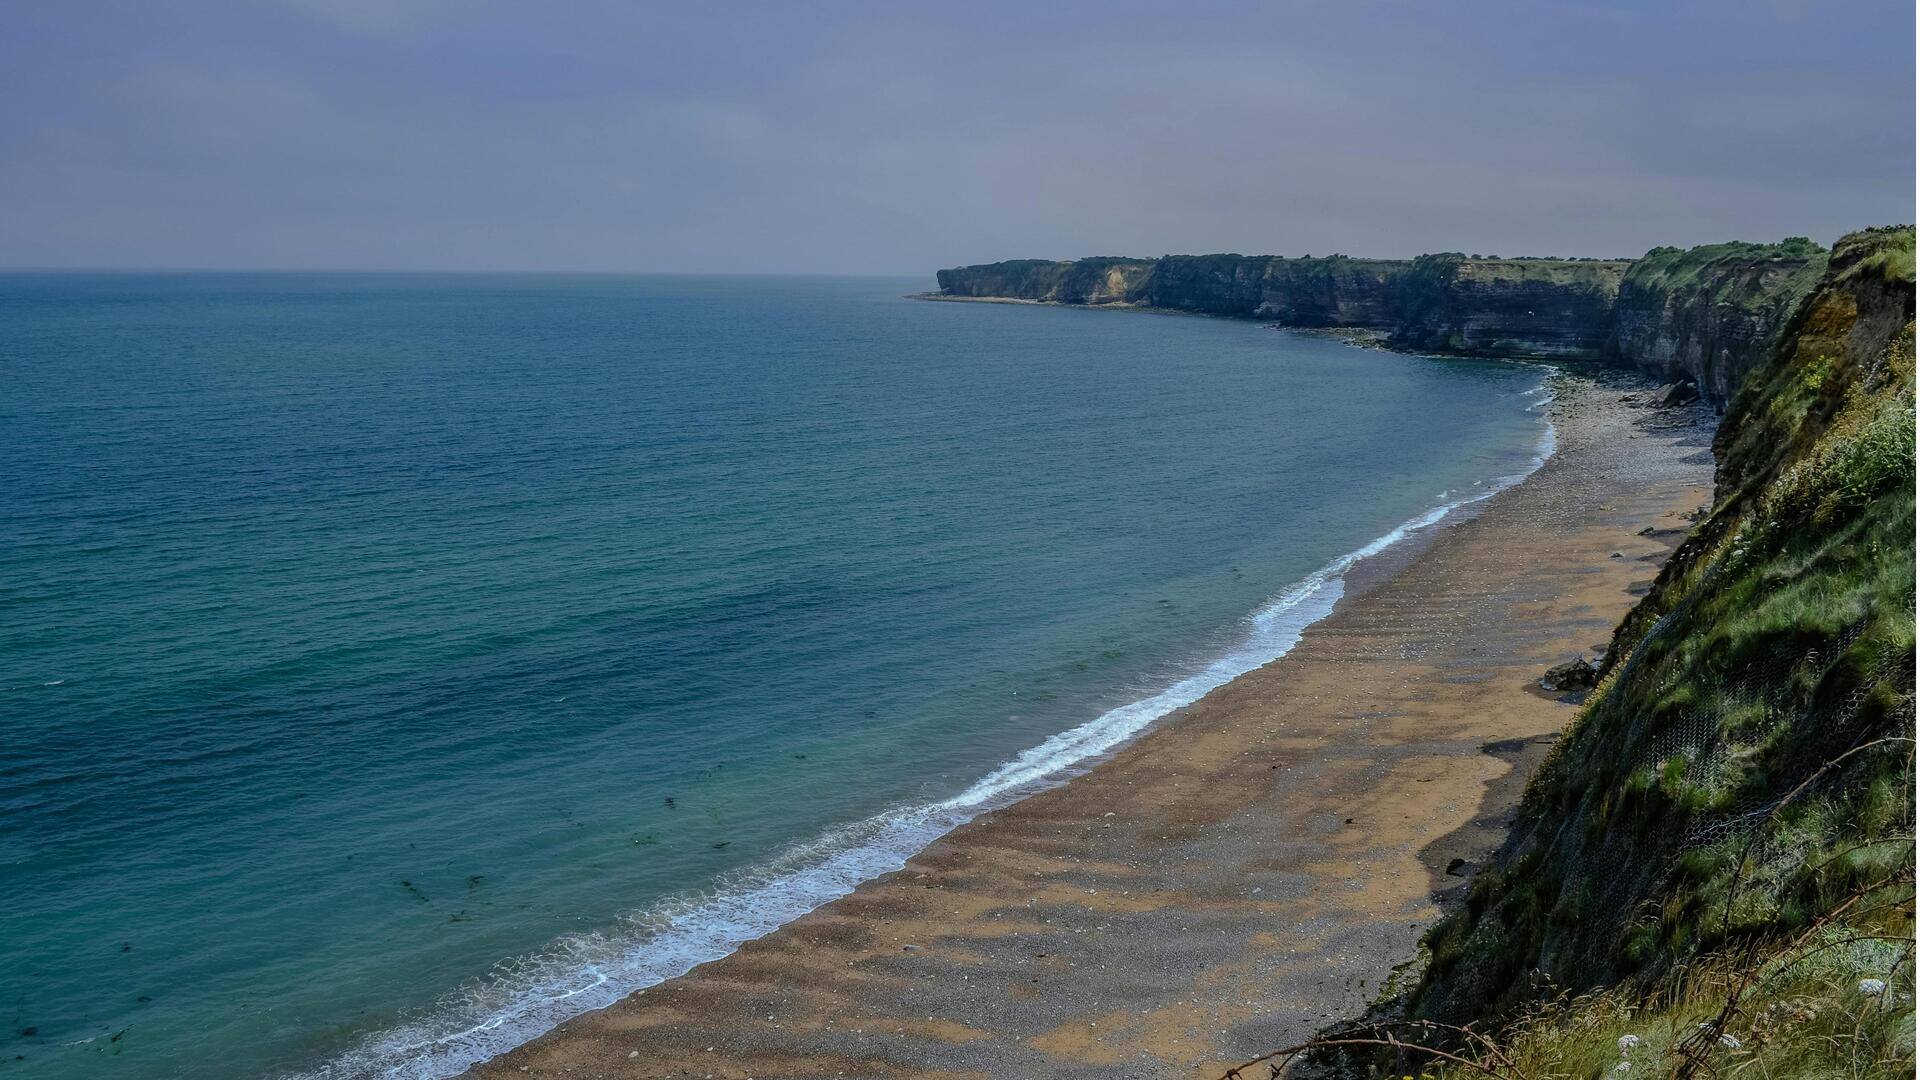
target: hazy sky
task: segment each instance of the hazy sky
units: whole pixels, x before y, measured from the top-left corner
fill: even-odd
[[[1810,235],[1826,243],[1850,227],[1914,220],[1914,11],[1911,1],[1511,2],[1134,3],[1130,0],[908,3],[403,0],[11,0],[0,7],[0,265],[914,272],[997,258],[1219,251],[1399,255],[1450,249],[1517,254],[1635,255],[1656,244]]]

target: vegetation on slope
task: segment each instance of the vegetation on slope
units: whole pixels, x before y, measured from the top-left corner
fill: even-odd
[[[1840,240],[1818,285],[1797,308],[1779,345],[1736,395],[1716,438],[1716,501],[1615,634],[1598,688],[1531,782],[1507,847],[1473,882],[1464,905],[1427,934],[1424,967],[1409,990],[1378,1008],[1372,1021],[1335,1031],[1307,1048],[1322,1072],[1532,1079],[1746,1072],[1762,1078],[1914,1075],[1915,368],[1914,230],[1903,227],[1858,232]],[[1295,1047],[1263,1061],[1262,1068],[1290,1059]]]
[[[1513,839],[1496,866],[1476,879],[1465,907],[1428,935],[1429,966],[1407,1002],[1411,1016],[1460,1025],[1510,1015],[1541,999],[1543,981],[1578,993],[1609,987],[1608,995],[1534,1017],[1509,1046],[1586,1062],[1571,1042],[1663,1034],[1679,1071],[1722,1065],[1784,1023],[1804,1030],[1769,1060],[1767,1075],[1823,1073],[1807,1040],[1850,1015],[1853,1044],[1820,1043],[1848,1060],[1912,1070],[1912,1044],[1890,1033],[1912,1029],[1914,714],[1914,237],[1910,227],[1854,233],[1837,244],[1823,280],[1796,312],[1779,349],[1737,394],[1719,435],[1716,504],[1615,637],[1600,687],[1530,786]],[[1704,1011],[1712,1045],[1695,1036]],[[1861,979],[1886,984],[1863,995]]]

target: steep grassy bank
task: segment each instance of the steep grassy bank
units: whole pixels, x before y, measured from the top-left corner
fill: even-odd
[[[1508,845],[1474,882],[1463,907],[1428,934],[1426,970],[1395,1008],[1411,1020],[1502,1031],[1487,1043],[1440,1028],[1397,1028],[1406,1037],[1449,1045],[1478,1064],[1448,1064],[1439,1072],[1532,1076],[1656,1070],[1688,1074],[1760,1064],[1759,1076],[1913,1074],[1914,726],[1914,232],[1893,227],[1843,237],[1767,363],[1736,394],[1716,439],[1716,501],[1612,640],[1598,688],[1531,783]],[[1436,1059],[1409,1053],[1395,1068],[1434,1066]]]

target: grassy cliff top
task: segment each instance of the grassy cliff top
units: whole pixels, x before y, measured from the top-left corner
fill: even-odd
[[[1443,259],[1452,261],[1481,277],[1498,276],[1506,280],[1532,280],[1567,283],[1597,280],[1624,272],[1634,260],[1614,259],[1538,257],[1505,258],[1449,252],[1408,259],[1359,257],[1338,253],[1323,255],[1250,255],[1239,253],[1170,254],[1152,258],[1120,256],[1095,256],[1071,260],[1015,259],[950,268],[956,271],[983,273],[1003,273],[1053,267],[1087,270],[1117,266],[1148,267],[1157,263],[1270,264],[1339,264],[1383,268],[1406,268],[1421,260]]]
[[[1156,260],[1149,258],[1138,258],[1119,256],[1095,256],[1071,260],[1025,259],[1012,259],[982,264],[972,264],[949,268],[947,272],[992,273],[1027,272],[1044,268],[1073,268],[1096,270],[1118,266],[1143,268],[1151,266]]]
[[[1616,286],[1632,264],[1629,260],[1594,260],[1527,258],[1505,259],[1469,258],[1460,263],[1460,276],[1479,281],[1509,283],[1539,282],[1565,286],[1589,285],[1602,288]]]
[[[1625,288],[1666,293],[1694,290],[1720,301],[1768,303],[1783,299],[1795,303],[1819,281],[1827,266],[1829,252],[1805,237],[1792,237],[1775,244],[1732,242],[1704,245],[1687,249],[1656,247],[1631,265]]]
[[[1911,225],[1874,227],[1849,234],[1836,243],[1833,254],[1833,262],[1847,277],[1872,277],[1888,284],[1914,286],[1916,279],[1915,256],[1915,228]]]

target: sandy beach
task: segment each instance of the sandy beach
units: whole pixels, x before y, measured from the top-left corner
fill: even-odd
[[[1363,1009],[1499,838],[1526,776],[1577,706],[1537,686],[1550,664],[1597,652],[1709,496],[1711,418],[1701,410],[1655,410],[1624,386],[1558,379],[1558,453],[1530,479],[1351,572],[1345,599],[1284,658],[1224,686],[1072,781],[970,822],[891,873],[724,958],[589,1015],[469,1072],[475,1077],[1208,1077]]]

